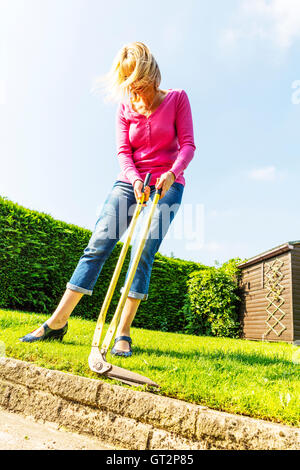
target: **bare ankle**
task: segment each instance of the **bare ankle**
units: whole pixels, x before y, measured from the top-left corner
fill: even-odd
[[[122,330],[122,331],[117,333],[116,336],[116,337],[121,336],[125,336],[130,337],[130,331],[128,331]]]
[[[47,320],[47,325],[52,329],[58,329],[62,328],[66,325],[67,321],[66,319],[53,319],[49,318],[51,319]]]

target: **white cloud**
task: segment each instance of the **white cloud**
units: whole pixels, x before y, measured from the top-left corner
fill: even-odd
[[[221,38],[221,44],[223,48],[232,48],[237,46],[244,39],[257,39],[270,42],[274,45],[282,50],[286,50],[293,45],[294,42],[300,38],[300,0],[243,0],[235,14],[231,26],[222,31]]]
[[[249,178],[258,181],[271,181],[280,180],[284,179],[287,175],[287,171],[278,171],[275,166],[269,166],[267,167],[258,168],[251,170],[248,174]]]

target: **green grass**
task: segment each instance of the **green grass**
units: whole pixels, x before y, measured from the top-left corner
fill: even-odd
[[[179,334],[145,330],[133,328],[132,333],[134,355],[130,358],[111,358],[109,353],[107,359],[115,364],[149,377],[161,385],[161,390],[155,393],[210,407],[214,409],[235,413],[296,426],[300,425],[300,352],[295,345],[280,343],[266,343],[224,338],[201,337]],[[18,338],[34,329],[48,318],[44,315],[40,315],[8,310],[0,310],[0,339],[4,344],[7,356],[29,361],[41,366],[97,379],[97,375],[90,371],[87,363],[95,322],[74,317],[69,320],[69,331],[62,342],[41,342],[29,344],[19,342]],[[103,377],[100,379],[113,383],[118,383]]]

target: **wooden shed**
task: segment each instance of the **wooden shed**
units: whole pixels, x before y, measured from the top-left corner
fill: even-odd
[[[241,272],[240,286],[242,293],[242,300],[240,318],[244,338],[254,340],[278,341],[293,342],[300,339],[300,240],[285,243],[249,259],[239,265]]]

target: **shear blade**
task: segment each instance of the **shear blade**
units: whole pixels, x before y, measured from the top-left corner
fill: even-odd
[[[111,369],[103,374],[109,377],[114,379],[119,380],[130,385],[145,384],[154,387],[159,387],[159,385],[154,382],[150,379],[146,377],[128,370],[117,366],[112,365]]]
[[[129,385],[148,385],[154,387],[159,388],[159,385],[154,382],[150,379],[146,377],[123,368],[109,364],[99,350],[93,350],[89,358],[89,365],[91,370],[96,373],[125,383]]]

